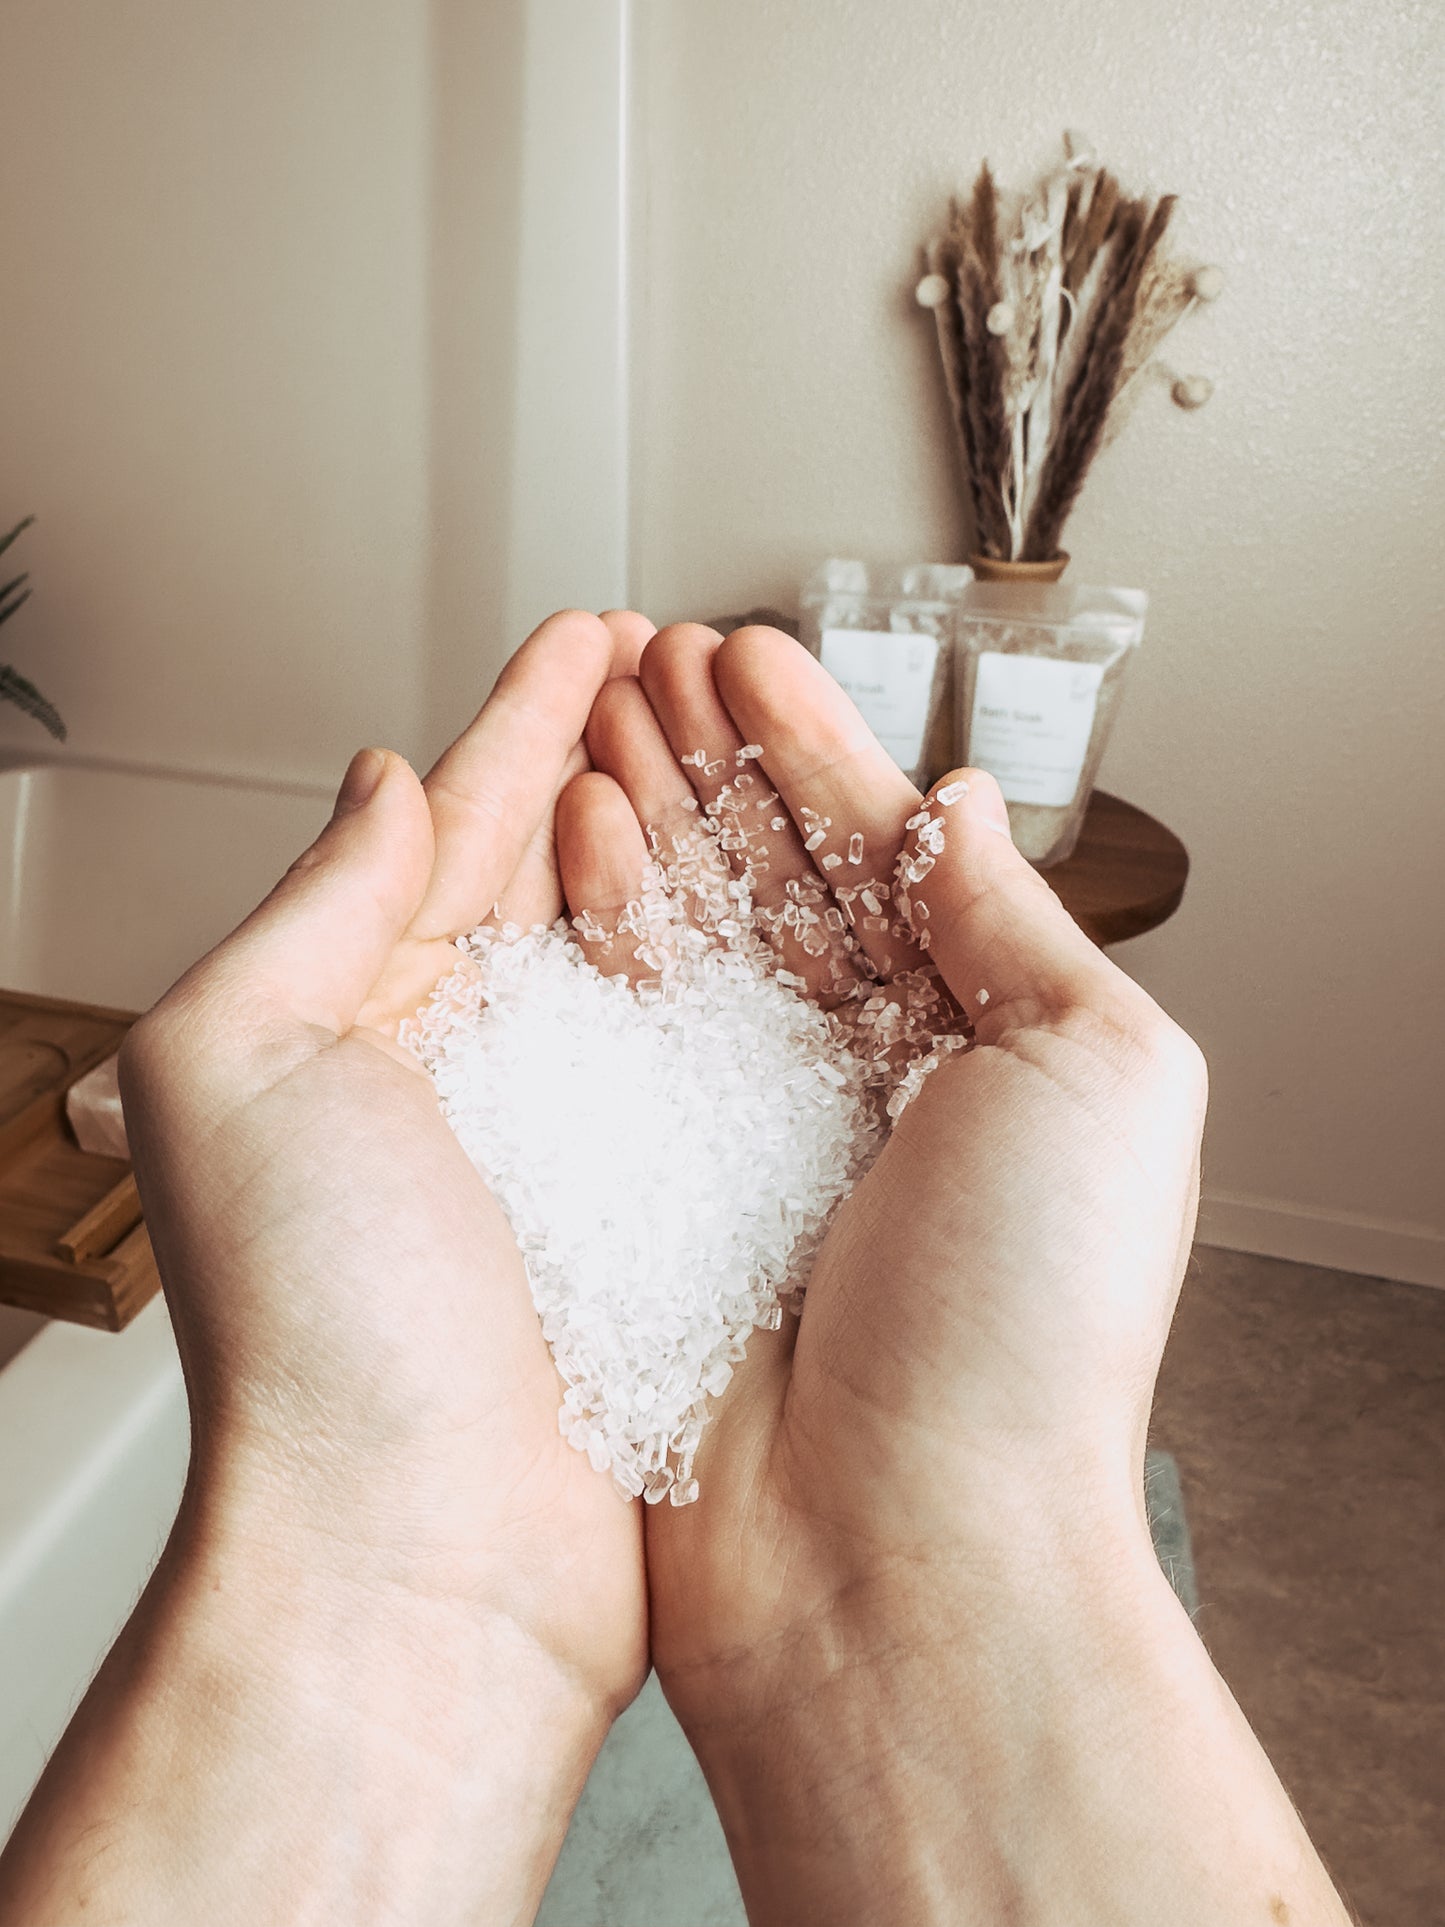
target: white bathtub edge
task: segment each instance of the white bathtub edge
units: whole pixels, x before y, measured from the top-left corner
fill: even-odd
[[[8,1607],[114,1474],[136,1440],[181,1393],[180,1366],[164,1302],[158,1297],[121,1334],[104,1333],[57,1321],[30,1341],[0,1374],[0,1635],[3,1639]]]

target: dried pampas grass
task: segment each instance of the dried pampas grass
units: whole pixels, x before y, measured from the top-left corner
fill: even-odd
[[[917,295],[934,313],[950,411],[975,522],[978,551],[999,559],[1046,561],[1057,556],[1063,529],[1094,458],[1121,427],[1161,344],[1198,301],[1218,293],[1219,271],[1183,261],[1166,247],[1175,197],[1133,197],[1073,137],[1066,137],[1065,161],[1025,194],[1003,198],[986,163],[968,200],[952,202],[946,229],[925,249],[928,274]]]

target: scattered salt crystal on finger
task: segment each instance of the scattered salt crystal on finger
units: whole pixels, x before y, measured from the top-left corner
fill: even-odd
[[[834,852],[829,852],[823,856],[821,860],[823,869],[831,871],[841,866],[843,858]]]
[[[989,1001],[989,993],[985,988],[980,988],[976,994],[976,1001],[981,1006],[987,1005]]]
[[[864,851],[864,839],[862,833],[855,832],[850,835],[848,846],[848,859],[849,863],[856,866],[862,863]]]
[[[740,766],[747,761],[761,757],[764,753],[764,747],[760,744],[748,744],[741,747],[736,753],[735,761]]]
[[[805,839],[804,849],[809,852],[817,850],[826,839],[826,832],[821,828],[817,828]]]
[[[787,819],[781,816],[771,818],[770,827],[774,832],[783,830],[786,826]]]
[[[936,801],[942,805],[949,806],[957,802],[970,791],[970,786],[966,780],[960,779],[942,787],[936,794]]]
[[[924,808],[906,820],[904,826],[905,830],[914,830],[920,827],[929,820],[928,811]]]

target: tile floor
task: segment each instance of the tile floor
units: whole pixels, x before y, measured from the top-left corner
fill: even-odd
[[[1201,1247],[1195,1253],[1161,1375],[1153,1434],[1178,1460],[1202,1603],[1196,1626],[1274,1762],[1331,1872],[1365,1927],[1441,1927],[1445,1920],[1445,1291],[1359,1278],[1325,1269]]]

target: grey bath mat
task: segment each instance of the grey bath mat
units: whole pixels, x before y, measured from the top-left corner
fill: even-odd
[[[1178,1468],[1172,1456],[1166,1452],[1151,1450],[1145,1456],[1145,1497],[1152,1539],[1162,1568],[1191,1618],[1197,1615],[1199,1603],[1190,1536],[1184,1510]]]
[[[588,1779],[535,1927],[747,1927],[745,1915],[720,1824],[695,1759],[653,1676],[612,1730]],[[1166,1452],[1150,1451],[1145,1462],[1145,1492],[1150,1528],[1162,1567],[1192,1617],[1199,1603],[1176,1463]]]

